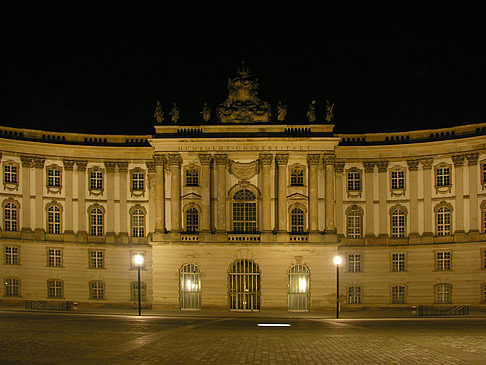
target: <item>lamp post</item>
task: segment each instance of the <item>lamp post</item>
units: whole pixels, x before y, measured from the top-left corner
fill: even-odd
[[[133,259],[134,263],[137,268],[138,274],[138,315],[141,316],[141,280],[140,275],[141,267],[143,266],[144,262],[144,258],[141,254],[136,254]]]
[[[336,267],[336,318],[339,319],[340,308],[339,293],[339,266],[342,262],[342,258],[339,256],[335,256],[333,260],[334,263]]]

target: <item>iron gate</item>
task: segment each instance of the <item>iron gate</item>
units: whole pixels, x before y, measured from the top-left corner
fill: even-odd
[[[289,280],[288,305],[288,310],[293,311],[309,311],[309,272],[308,268],[304,265],[298,264],[291,267],[288,272]]]
[[[180,273],[180,305],[181,309],[201,309],[201,274],[200,270],[197,265],[193,264],[186,264],[181,268]]]
[[[260,271],[258,265],[252,261],[247,259],[237,261],[231,265],[229,272],[229,302],[230,310],[235,311],[260,311],[260,297],[261,293],[260,282]]]

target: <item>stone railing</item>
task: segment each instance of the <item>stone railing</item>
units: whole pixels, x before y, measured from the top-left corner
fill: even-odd
[[[228,233],[227,238],[228,242],[259,242],[261,241],[261,237],[260,233]]]

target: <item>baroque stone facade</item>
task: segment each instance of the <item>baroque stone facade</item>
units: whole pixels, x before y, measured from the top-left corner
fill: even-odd
[[[142,298],[146,304],[159,308],[204,309],[215,308],[239,311],[272,310],[329,310],[336,304],[334,255],[342,255],[341,304],[349,308],[374,307],[405,307],[422,304],[468,304],[481,309],[486,305],[486,123],[436,130],[367,134],[335,134],[329,120],[297,122],[270,119],[270,106],[256,98],[256,84],[244,68],[230,83],[230,95],[219,111],[224,120],[212,123],[207,115],[200,124],[157,123],[153,136],[105,136],[47,132],[0,127],[2,180],[0,202],[2,206],[0,275],[4,282],[2,302],[15,303],[25,300],[67,300],[96,305],[132,305],[136,302],[137,274],[131,259],[136,252],[144,255]]]

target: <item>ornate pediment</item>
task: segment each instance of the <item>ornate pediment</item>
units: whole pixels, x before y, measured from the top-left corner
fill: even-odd
[[[289,200],[307,200],[308,198],[308,197],[300,193],[292,193],[294,194],[290,194],[287,198]]]
[[[186,194],[182,196],[181,195],[181,199],[186,200],[197,200],[201,198],[201,196],[195,193],[191,192]]]
[[[229,172],[239,180],[249,180],[259,172],[259,160],[255,160],[250,162],[245,163],[229,160]]]

